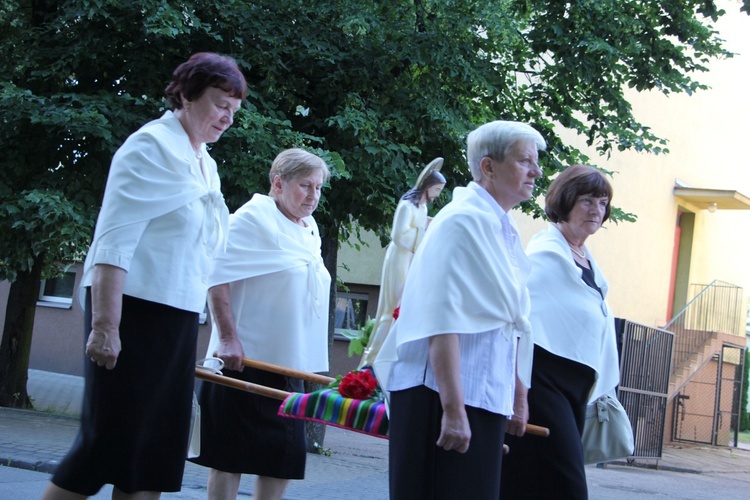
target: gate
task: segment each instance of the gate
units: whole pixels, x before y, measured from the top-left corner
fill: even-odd
[[[742,389],[742,377],[744,361],[744,349],[724,344],[720,351],[701,367],[674,399],[672,434],[672,440],[723,446],[737,446]]]
[[[621,381],[618,391],[618,397],[630,419],[635,439],[635,450],[632,458],[660,459],[661,457],[666,415],[671,361],[674,334],[669,331],[632,322],[628,320],[618,320],[618,332],[622,333],[620,350],[621,354]]]

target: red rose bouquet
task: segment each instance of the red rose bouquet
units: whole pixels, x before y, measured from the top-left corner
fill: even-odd
[[[370,372],[369,370],[355,370],[348,373],[339,381],[334,382],[332,385],[338,383],[338,390],[341,396],[354,399],[368,399],[375,396],[374,393],[377,387],[377,381]]]

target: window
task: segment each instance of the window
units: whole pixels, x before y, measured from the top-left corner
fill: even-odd
[[[340,332],[345,331],[356,331],[366,323],[367,315],[368,295],[355,293],[343,292],[338,292],[336,300],[334,338],[345,341],[346,337]]]
[[[62,308],[70,308],[72,305],[76,274],[75,272],[70,271],[64,273],[63,277],[42,280],[40,290],[39,298],[37,305]]]

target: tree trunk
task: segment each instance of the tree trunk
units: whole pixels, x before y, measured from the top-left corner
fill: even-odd
[[[325,228],[329,230],[322,237],[322,254],[325,265],[331,276],[331,285],[329,295],[329,315],[328,336],[329,352],[333,342],[335,312],[337,256],[338,250],[338,231],[331,234],[330,228]],[[306,423],[307,451],[311,453],[323,454],[327,452],[324,447],[325,429],[325,424],[309,421]],[[305,391],[309,392],[321,389],[323,385],[310,382],[305,382]]]
[[[44,257],[39,255],[35,260],[32,269],[18,274],[16,280],[11,283],[6,310],[2,341],[0,345],[0,406],[28,409],[33,409],[32,404],[27,392],[28,370],[37,299],[39,295],[41,275]]]

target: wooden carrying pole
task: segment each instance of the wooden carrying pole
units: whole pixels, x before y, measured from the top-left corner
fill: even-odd
[[[334,381],[334,378],[308,372],[300,371],[285,367],[280,366],[265,362],[254,360],[247,358],[243,358],[242,363],[245,366],[262,370],[287,376],[321,384],[328,385]]]
[[[289,392],[252,383],[213,373],[197,366],[196,371],[196,378],[216,383],[237,389],[246,391],[280,400],[283,400],[291,394]],[[334,378],[307,372],[297,370],[247,358],[243,358],[242,365],[300,379],[327,385],[334,381]],[[549,428],[538,426],[531,424],[527,424],[526,429],[526,433],[542,437],[549,437]]]
[[[285,391],[272,388],[216,374],[200,368],[196,368],[196,378],[223,385],[248,392],[281,400],[284,400],[290,393]]]

